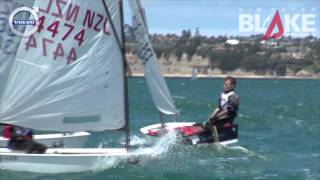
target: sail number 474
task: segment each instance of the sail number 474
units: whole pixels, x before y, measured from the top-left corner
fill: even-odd
[[[45,20],[45,16],[41,16],[39,19],[39,23],[37,32],[39,33],[44,29],[51,33],[51,37],[45,38],[44,37],[40,43],[42,48],[42,52],[43,56],[48,56],[49,53],[52,53],[54,61],[60,58],[64,59],[65,57],[67,60],[67,64],[74,62],[77,58],[76,49],[72,46],[69,51],[65,51],[63,44],[59,42],[53,50],[53,52],[48,52],[49,46],[51,46],[55,44],[55,40],[57,39],[62,42],[71,37],[72,38],[77,42],[78,46],[81,46],[84,40],[85,33],[85,29],[81,29],[77,31],[75,31],[75,26],[71,24],[66,23],[62,23],[59,21],[55,21],[45,28],[44,25]],[[31,35],[25,44],[26,45],[25,50],[29,50],[29,48],[37,48],[38,46],[36,39],[34,35]],[[68,41],[67,44],[70,44],[70,41]],[[59,32],[59,29],[63,29],[61,30]]]

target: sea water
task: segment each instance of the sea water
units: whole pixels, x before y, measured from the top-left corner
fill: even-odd
[[[240,108],[238,116],[235,122],[239,125],[239,142],[231,146],[208,145],[190,146],[181,145],[176,141],[175,136],[168,136],[152,145],[139,133],[139,128],[159,122],[159,115],[153,105],[144,78],[131,78],[129,82],[129,107],[131,134],[131,144],[141,152],[146,147],[152,147],[153,156],[143,158],[138,165],[122,165],[116,159],[103,161],[99,160],[93,169],[84,172],[55,174],[45,174],[0,170],[0,180],[34,179],[45,180],[76,180],[121,179],[126,180],[130,179],[161,180],[170,179],[174,180],[209,179],[308,179],[320,179],[320,80],[290,80],[272,79],[266,80],[238,79],[236,91],[240,97]],[[184,78],[168,78],[167,82],[180,115],[175,119],[179,121],[202,122],[207,120],[210,113],[217,104],[219,95],[223,88],[223,79],[202,79],[192,80]],[[121,147],[124,141],[123,133],[119,132],[111,134],[105,133],[93,133],[86,144],[86,147]],[[175,118],[165,117],[166,121],[173,121]]]

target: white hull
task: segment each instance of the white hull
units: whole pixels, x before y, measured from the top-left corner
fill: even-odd
[[[159,123],[160,124],[155,124],[144,127],[140,129],[140,132],[146,136],[149,142],[153,143],[158,141],[161,137],[149,135],[149,131],[162,129],[161,128],[161,124]],[[188,126],[192,126],[196,124],[195,122],[168,122],[170,123],[165,123],[165,130],[169,132],[171,132],[170,131],[174,133],[175,131],[174,129],[179,127]],[[222,141],[224,142],[220,142],[217,144],[226,145],[233,144],[238,142],[238,139],[231,139],[233,140]],[[193,141],[198,141],[197,136],[190,136],[190,139]]]
[[[170,123],[165,123],[165,129],[168,130],[173,130],[178,127],[187,126],[192,126],[197,123],[193,122],[168,122]],[[149,130],[158,129],[162,128],[160,123],[159,124],[155,124],[144,127],[140,129],[140,132],[144,134],[145,135],[147,135]]]
[[[0,148],[0,169],[3,169],[17,171],[24,171],[40,173],[60,173],[71,172],[92,171],[104,169],[112,167],[120,163],[129,164],[136,164],[141,156],[149,155],[153,154],[151,149],[144,149],[143,151],[129,152],[123,148],[85,148],[73,149],[75,148],[67,149],[49,149],[43,154],[29,154],[18,152],[14,152],[6,148]]]
[[[46,145],[47,147],[52,148],[61,148],[70,147],[74,148],[83,147],[90,134],[91,133],[85,132],[77,132],[73,133],[62,133],[52,134],[34,135],[35,142],[36,141]],[[7,145],[8,139],[3,137],[0,137],[0,147],[6,147]]]
[[[146,138],[149,143],[153,144],[161,140],[163,138],[160,136],[152,136],[148,134],[150,130],[156,130],[161,129],[161,124],[155,124],[147,126],[140,128],[140,132],[145,135]],[[185,126],[191,126],[195,124],[194,122],[168,122],[170,123],[165,123],[165,130],[169,132],[170,133],[175,133],[174,129],[178,127]]]

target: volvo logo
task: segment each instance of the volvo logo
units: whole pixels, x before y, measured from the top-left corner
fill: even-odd
[[[39,22],[39,18],[37,13],[38,11],[36,8],[34,9],[27,7],[19,7],[12,12],[9,17],[9,26],[13,33],[18,36],[23,37],[28,37],[35,33],[37,30],[37,23]],[[16,19],[17,15],[22,12],[26,12],[30,14],[29,18],[21,19]],[[25,28],[25,32],[21,32],[17,29],[15,28],[19,26],[26,26]],[[33,26],[30,30],[30,27],[28,30],[27,26]]]

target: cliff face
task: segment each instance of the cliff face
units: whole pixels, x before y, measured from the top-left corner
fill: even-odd
[[[238,40],[238,44],[227,44],[230,38],[224,36],[212,37],[205,37],[201,36],[193,37],[189,34],[182,34],[181,36],[173,35],[159,35],[155,34],[150,36],[160,67],[161,72],[166,75],[191,76],[192,72],[196,70],[198,75],[209,76],[229,75],[244,76],[279,76],[320,77],[320,39],[314,37],[298,38],[284,37],[278,40],[262,41],[260,36],[240,37],[231,37]],[[132,72],[136,74],[143,74],[143,66],[141,62],[137,57],[137,50],[135,42],[129,37],[126,45],[127,49],[127,59],[130,65]]]
[[[200,56],[193,56],[190,61],[185,53],[179,61],[176,56],[170,56],[169,59],[162,57],[158,59],[159,67],[162,74],[166,76],[191,77],[194,69],[197,69],[197,73],[198,77],[214,77],[218,76],[229,75],[241,77],[255,77],[260,76],[275,77],[278,75],[273,71],[261,71],[263,72],[255,71],[249,71],[238,68],[232,71],[223,71],[218,68],[213,68],[209,66],[210,62],[208,58],[203,58]],[[142,75],[144,70],[143,69],[143,64],[138,58],[136,54],[128,53],[126,57],[129,63],[131,70],[134,75]],[[285,68],[285,76],[300,77],[311,77],[318,78],[320,77],[320,73],[316,73],[304,70],[303,69],[295,73],[291,68]]]
[[[198,74],[208,74],[209,65],[209,61],[208,58],[203,58],[199,56],[193,56],[191,60],[188,59],[186,54],[185,53],[179,61],[176,56],[171,55],[168,59],[163,57],[159,58],[158,61],[159,67],[162,74],[174,74],[191,75],[192,73],[193,68],[195,68],[198,70]],[[141,61],[138,58],[136,54],[128,53],[126,57],[127,57],[127,62],[128,60],[132,72],[136,74],[140,74],[143,73],[143,65]]]

